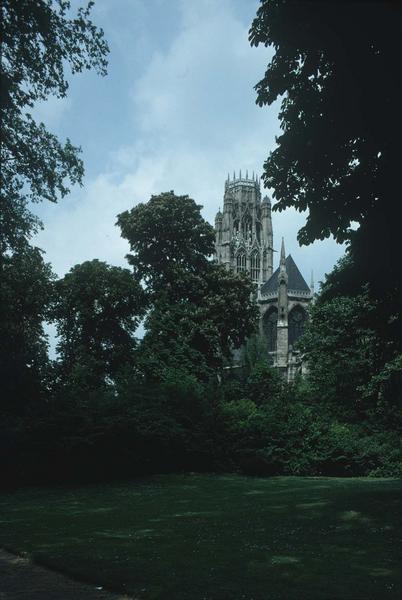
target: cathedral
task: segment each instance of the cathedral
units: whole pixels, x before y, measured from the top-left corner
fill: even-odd
[[[248,273],[257,287],[257,300],[260,310],[260,333],[264,340],[268,361],[283,372],[288,381],[292,381],[298,372],[302,372],[304,368],[300,353],[294,346],[298,338],[302,335],[307,317],[307,309],[314,296],[313,282],[309,288],[290,254],[286,257],[284,239],[281,245],[279,267],[273,271],[274,256],[271,210],[271,203],[267,195],[261,200],[260,180],[253,174],[250,179],[247,173],[243,178],[240,170],[239,177],[228,178],[225,183],[223,210],[217,213],[215,221],[216,242],[215,247],[215,259],[229,270]]]

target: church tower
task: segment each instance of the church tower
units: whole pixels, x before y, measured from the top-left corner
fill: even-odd
[[[271,211],[271,203],[267,195],[261,200],[260,180],[253,174],[250,179],[247,173],[243,178],[240,170],[239,176],[233,175],[233,180],[228,176],[225,186],[223,212],[218,212],[215,220],[216,240],[215,257],[218,263],[225,265],[226,269],[238,272],[248,272],[253,280],[260,287],[273,273],[273,241]]]
[[[291,255],[286,256],[283,237],[278,268],[273,272],[273,235],[271,213],[271,202],[267,196],[261,199],[260,181],[254,174],[250,179],[247,173],[243,178],[240,170],[239,177],[228,178],[225,183],[223,210],[217,213],[215,221],[215,259],[229,270],[248,273],[252,280],[257,286],[257,293],[256,297],[260,312],[260,334],[265,343],[267,361],[282,372],[288,381],[292,381],[296,375],[306,369],[296,343],[303,333],[308,314],[308,307],[314,296],[313,282],[310,288],[305,281]],[[234,362],[241,362],[241,353],[233,351]]]

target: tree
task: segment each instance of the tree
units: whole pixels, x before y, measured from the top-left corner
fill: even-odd
[[[187,196],[176,196],[172,191],[151,198],[148,203],[139,205],[119,215],[117,223],[121,228],[123,237],[128,240],[133,254],[128,255],[129,262],[133,265],[135,277],[145,284],[150,308],[145,325],[147,330],[143,345],[147,364],[159,372],[166,366],[182,369],[183,365],[203,378],[222,366],[224,358],[230,358],[233,347],[239,347],[246,337],[254,331],[257,315],[257,309],[252,298],[253,286],[249,278],[229,272],[210,260],[214,247],[214,229],[201,217],[201,207]]]
[[[46,395],[46,382],[48,370],[47,347],[47,337],[44,332],[43,323],[49,316],[49,304],[52,294],[52,284],[54,277],[50,265],[45,263],[39,249],[27,246],[15,254],[3,256],[0,292],[0,340],[0,377],[2,389],[2,407],[9,415],[22,415],[28,407],[34,406]]]
[[[301,348],[309,365],[307,383],[310,387],[310,394],[346,418],[365,418],[371,414],[372,420],[384,426],[384,418],[391,429],[397,427],[401,417],[394,415],[399,412],[402,405],[402,355],[397,346],[390,338],[388,329],[392,327],[392,323],[379,319],[378,301],[372,299],[368,293],[367,286],[361,288],[353,276],[354,266],[349,256],[340,260],[326,279],[317,298],[316,304],[312,307],[309,321],[300,343]]]
[[[128,240],[132,253],[126,257],[133,267],[136,277],[144,282],[149,292],[156,293],[162,290],[174,293],[180,298],[187,291],[178,286],[183,273],[190,279],[195,278],[208,267],[208,257],[213,255],[215,236],[213,227],[202,218],[200,211],[202,207],[187,196],[176,196],[172,191],[151,197],[148,203],[139,205],[118,215],[117,223],[121,229],[122,237]],[[191,295],[191,285],[186,293]]]
[[[374,308],[366,292],[355,297],[339,296],[329,300],[318,299],[311,311],[310,320],[299,343],[309,367],[308,379],[312,383],[314,394],[319,402],[326,406],[330,406],[344,416],[362,417],[363,408],[361,387],[367,383],[372,375],[379,368],[379,340],[371,326]]]
[[[64,197],[69,191],[68,182],[81,184],[84,171],[82,162],[79,156],[80,148],[74,147],[68,138],[64,144],[47,130],[44,124],[35,122],[30,112],[39,101],[44,101],[51,95],[61,98],[66,96],[68,85],[65,74],[65,64],[69,64],[73,73],[92,68],[102,75],[106,74],[108,48],[101,29],[96,28],[90,19],[93,2],[89,2],[86,8],[79,8],[75,17],[70,12],[70,2],[66,0],[4,0],[1,7],[1,20],[2,56],[0,76],[1,90],[0,106],[1,112],[1,181],[2,203],[0,215],[0,226],[1,254],[10,249],[14,249],[36,231],[40,224],[29,208],[29,204],[45,199],[55,202],[59,196]]]
[[[161,293],[154,302],[145,322],[146,333],[143,342],[143,350],[146,354],[148,367],[155,372],[162,372],[165,366],[184,369],[204,380],[216,374],[222,367],[224,362],[231,362],[233,349],[240,347],[247,337],[255,331],[257,316],[257,310],[252,296],[253,284],[244,276],[234,274],[215,264],[210,264],[208,270],[199,277],[202,281],[197,298],[193,287],[191,300],[184,298],[173,300],[168,296]]]
[[[136,343],[134,335],[144,311],[144,296],[142,288],[133,278],[129,270],[111,266],[96,259],[75,266],[55,285],[56,293],[52,317],[55,322],[60,340],[57,346],[63,373],[68,374],[77,366],[87,364],[95,385],[97,381],[104,381],[106,377],[114,378],[121,367],[131,361]]]
[[[277,139],[277,147],[265,161],[263,177],[266,185],[273,188],[277,203],[273,210],[282,210],[292,206],[301,211],[308,210],[305,226],[299,231],[299,240],[303,245],[333,235],[337,242],[348,242],[355,269],[354,276],[362,284],[368,281],[370,294],[383,301],[387,318],[394,317],[395,339],[402,339],[402,330],[397,324],[402,312],[401,303],[402,268],[399,249],[399,223],[396,199],[399,192],[399,150],[402,131],[402,71],[400,67],[399,33],[402,20],[401,5],[390,1],[360,3],[351,0],[340,4],[334,1],[319,2],[284,0],[263,0],[250,30],[251,45],[272,45],[275,53],[262,80],[256,85],[257,103],[261,106],[282,98],[280,117],[282,133]]]

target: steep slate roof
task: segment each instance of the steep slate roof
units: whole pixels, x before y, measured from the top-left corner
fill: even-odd
[[[305,281],[294,261],[290,254],[286,259],[286,269],[288,277],[288,290],[310,292],[310,288]],[[265,295],[272,293],[277,292],[278,288],[278,277],[280,269],[278,267],[268,280],[268,281],[263,284],[261,288],[261,293]]]

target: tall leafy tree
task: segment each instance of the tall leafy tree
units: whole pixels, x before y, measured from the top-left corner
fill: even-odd
[[[62,142],[41,123],[32,116],[36,104],[53,96],[64,99],[68,90],[66,71],[69,65],[73,74],[92,67],[103,76],[106,72],[108,48],[101,31],[91,22],[92,1],[73,14],[69,0],[4,0],[1,4],[0,34],[1,39],[0,98],[1,123],[0,170],[1,201],[0,206],[0,333],[1,337],[0,366],[3,387],[14,405],[28,403],[43,392],[43,373],[45,368],[47,343],[42,324],[47,317],[51,292],[51,269],[43,261],[40,250],[30,247],[29,240],[41,224],[32,211],[32,203],[47,200],[54,202],[68,193],[70,184],[81,184],[84,171],[79,149],[68,140]]]
[[[388,416],[402,406],[402,355],[396,351],[393,343],[389,339],[387,329],[392,327],[392,323],[378,323],[378,301],[372,299],[368,293],[367,287],[362,289],[356,282],[353,273],[354,265],[348,256],[340,260],[326,279],[311,311],[310,318],[300,344],[309,366],[307,378],[312,387],[310,391],[319,401],[329,406],[340,415],[365,418],[370,411],[374,411],[376,420],[382,412]],[[399,418],[394,420],[393,426],[400,422]]]
[[[56,323],[57,332],[60,339],[57,348],[63,373],[69,373],[78,365],[91,363],[90,367],[103,381],[106,377],[113,378],[120,369],[131,360],[136,343],[134,335],[144,311],[144,296],[142,288],[133,278],[129,270],[109,265],[96,259],[75,266],[55,285],[56,291],[53,312],[53,318]]]
[[[52,285],[54,277],[50,265],[45,263],[40,250],[27,245],[17,253],[8,254],[3,257],[0,291],[0,376],[2,391],[2,409],[11,415],[23,414],[28,407],[35,406],[44,395],[48,373],[47,340],[42,323],[49,318],[49,300],[52,294]]]
[[[122,236],[128,240],[132,253],[128,257],[129,262],[133,265],[135,276],[145,284],[150,308],[146,322],[146,333],[143,346],[150,368],[159,372],[166,365],[185,368],[203,377],[222,366],[223,358],[230,358],[232,347],[237,347],[254,331],[257,315],[257,310],[252,296],[253,286],[249,278],[228,272],[210,260],[214,249],[214,229],[203,218],[200,212],[201,207],[187,196],[176,196],[172,191],[151,198],[148,203],[139,205],[119,215],[117,221],[122,231]]]
[[[341,414],[348,413],[360,415],[362,407],[362,388],[369,380],[379,366],[379,341],[371,326],[372,314],[375,308],[369,300],[367,294],[360,294],[356,296],[338,296],[326,301],[319,299],[311,311],[311,317],[300,343],[309,367],[308,379],[312,383],[315,394],[320,402],[331,406]]]
[[[265,162],[263,175],[266,185],[272,187],[277,201],[274,209],[283,210],[288,207],[308,211],[305,226],[299,231],[299,240],[303,245],[333,235],[337,242],[348,242],[354,265],[354,277],[362,283],[369,282],[369,293],[382,300],[383,320],[393,318],[394,340],[402,339],[401,321],[402,263],[400,259],[398,205],[400,140],[402,136],[402,71],[400,67],[399,34],[402,22],[402,6],[387,0],[362,3],[351,0],[340,3],[332,0],[323,2],[284,0],[262,0],[250,32],[251,45],[272,45],[275,53],[262,79],[256,86],[258,105],[267,105],[281,98],[280,118],[282,133],[277,139],[277,146]]]
[[[179,284],[183,277],[196,278],[208,267],[208,257],[213,256],[215,236],[213,227],[202,218],[200,211],[202,207],[187,196],[176,196],[172,191],[155,196],[152,196],[148,203],[141,203],[133,208],[118,215],[117,223],[121,229],[122,237],[128,240],[132,253],[127,257],[138,279],[144,282],[149,293],[157,293],[162,290],[166,293],[167,289],[181,297],[186,292]],[[187,287],[187,293],[191,293],[191,287]]]
[[[103,76],[106,72],[108,47],[101,30],[92,23],[90,16],[93,1],[73,15],[69,0],[4,0],[1,5],[1,69],[0,73],[1,145],[1,168],[0,252],[14,249],[31,235],[40,224],[29,208],[30,203],[46,199],[53,202],[69,193],[69,184],[81,183],[84,171],[79,149],[68,140],[62,142],[41,123],[36,122],[31,113],[36,104],[52,95],[61,98],[66,97],[68,86],[65,70],[68,64],[73,74],[92,67]]]

